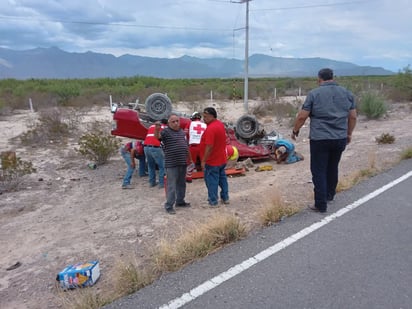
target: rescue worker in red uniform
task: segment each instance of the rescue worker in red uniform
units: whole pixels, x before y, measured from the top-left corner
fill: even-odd
[[[144,151],[147,161],[148,170],[149,178],[149,183],[150,187],[155,187],[157,184],[159,188],[164,188],[164,174],[165,176],[164,167],[164,154],[159,140],[154,136],[155,128],[154,124],[149,127],[146,137],[144,141]],[[167,120],[165,118],[161,123],[160,131],[166,127]],[[158,182],[156,182],[156,166],[159,168]]]
[[[201,114],[195,111],[191,116],[191,122],[186,126],[185,131],[187,133],[187,137],[189,146],[189,149],[193,163],[189,163],[187,167],[186,178],[186,182],[192,182],[192,174],[193,172],[201,169],[200,162],[201,162],[200,153],[200,142],[204,131],[206,130],[207,126],[204,122],[201,121]]]

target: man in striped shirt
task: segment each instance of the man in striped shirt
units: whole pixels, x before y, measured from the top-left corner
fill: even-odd
[[[185,202],[186,186],[186,167],[188,161],[193,163],[189,150],[185,132],[181,128],[179,118],[176,114],[171,114],[168,120],[168,125],[165,129],[161,130],[160,123],[156,122],[154,135],[162,142],[165,159],[165,164],[167,181],[166,190],[167,199],[164,206],[167,213],[171,214],[175,214],[174,206],[179,207],[190,207],[190,203]]]

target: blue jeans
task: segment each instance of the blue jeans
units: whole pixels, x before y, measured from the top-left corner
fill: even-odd
[[[158,166],[159,170],[159,187],[164,187],[164,157],[163,150],[159,147],[160,148],[152,147],[144,147],[144,151],[147,161],[149,177],[149,183],[152,187],[156,185],[156,165]]]
[[[168,168],[166,168],[167,180],[167,184],[166,188],[167,194],[167,199],[165,205],[165,209],[172,209],[175,202],[178,204],[185,204],[186,182],[186,165],[181,165],[183,166],[179,166]]]
[[[338,181],[338,167],[342,153],[346,147],[347,139],[329,140],[310,140],[310,152],[311,158],[310,165],[314,187],[314,193],[315,207],[322,211],[326,211],[327,205],[327,200],[332,200],[336,193],[336,189]]]
[[[123,147],[120,150],[120,152],[127,165],[127,170],[125,175],[123,179],[123,183],[122,184],[123,186],[130,185],[132,176],[134,171],[134,169],[131,164],[132,162],[130,154],[130,152],[124,150]]]
[[[211,166],[206,164],[204,171],[204,178],[205,182],[208,192],[208,201],[210,205],[218,205],[218,192],[219,186],[221,189],[220,194],[220,198],[224,201],[229,201],[229,190],[227,178],[225,171],[226,164],[218,166]]]

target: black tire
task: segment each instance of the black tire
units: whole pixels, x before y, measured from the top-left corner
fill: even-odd
[[[250,139],[257,135],[259,130],[259,124],[257,120],[254,116],[248,115],[244,115],[239,118],[236,123],[236,132],[241,138],[246,139]]]
[[[152,120],[156,121],[167,118],[169,117],[172,111],[172,104],[170,99],[167,95],[159,93],[153,93],[146,99],[145,104],[146,111],[149,116]]]

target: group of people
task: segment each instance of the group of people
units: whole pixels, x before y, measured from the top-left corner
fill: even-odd
[[[128,143],[122,147],[121,153],[128,166],[126,174],[123,180],[123,188],[129,188],[132,175],[135,168],[134,158],[139,159],[139,175],[144,176],[147,162],[149,181],[151,187],[164,187],[164,174],[167,180],[165,209],[168,214],[175,214],[175,207],[190,207],[190,203],[185,201],[186,189],[186,182],[192,182],[192,174],[195,169],[202,169],[207,190],[207,200],[210,207],[219,207],[219,201],[224,204],[229,204],[229,188],[225,170],[228,160],[236,161],[239,156],[238,148],[226,144],[226,130],[223,123],[217,119],[216,108],[208,107],[203,110],[203,115],[197,112],[192,114],[190,125],[186,129],[181,129],[179,116],[172,113],[166,121],[157,122],[150,126],[145,140]],[[327,203],[334,200],[338,179],[338,167],[342,153],[351,141],[357,118],[356,106],[353,94],[345,88],[337,84],[333,79],[333,70],[326,68],[318,71],[318,79],[319,87],[309,92],[300,111],[296,117],[291,136],[292,140],[296,140],[302,127],[308,118],[310,118],[310,167],[314,189],[314,204],[308,206],[311,210],[323,213],[327,211]],[[293,163],[303,160],[303,156],[295,151],[294,143],[286,139],[278,139],[274,145],[274,159],[279,163]],[[159,168],[159,183],[156,182],[156,168]]]
[[[126,174],[123,180],[123,188],[130,188],[130,182],[135,166],[134,158],[139,158],[139,173],[144,170],[147,162],[149,181],[150,187],[166,188],[166,201],[164,205],[166,212],[170,214],[175,214],[175,207],[191,207],[190,203],[185,201],[186,189],[186,183],[192,181],[192,172],[197,168],[202,169],[208,193],[208,203],[210,207],[219,207],[219,198],[223,204],[229,204],[229,189],[225,169],[227,160],[226,145],[226,131],[223,123],[217,119],[217,113],[214,107],[206,107],[203,112],[203,123],[201,114],[197,112],[193,113],[188,128],[181,129],[179,116],[172,113],[166,121],[157,121],[149,127],[145,140],[128,143],[121,148],[121,153],[128,167]],[[140,142],[143,146],[143,156],[138,157],[136,147]],[[156,169],[159,169],[157,184],[156,180]],[[168,185],[163,184],[165,178]],[[219,195],[219,186],[221,190]]]

